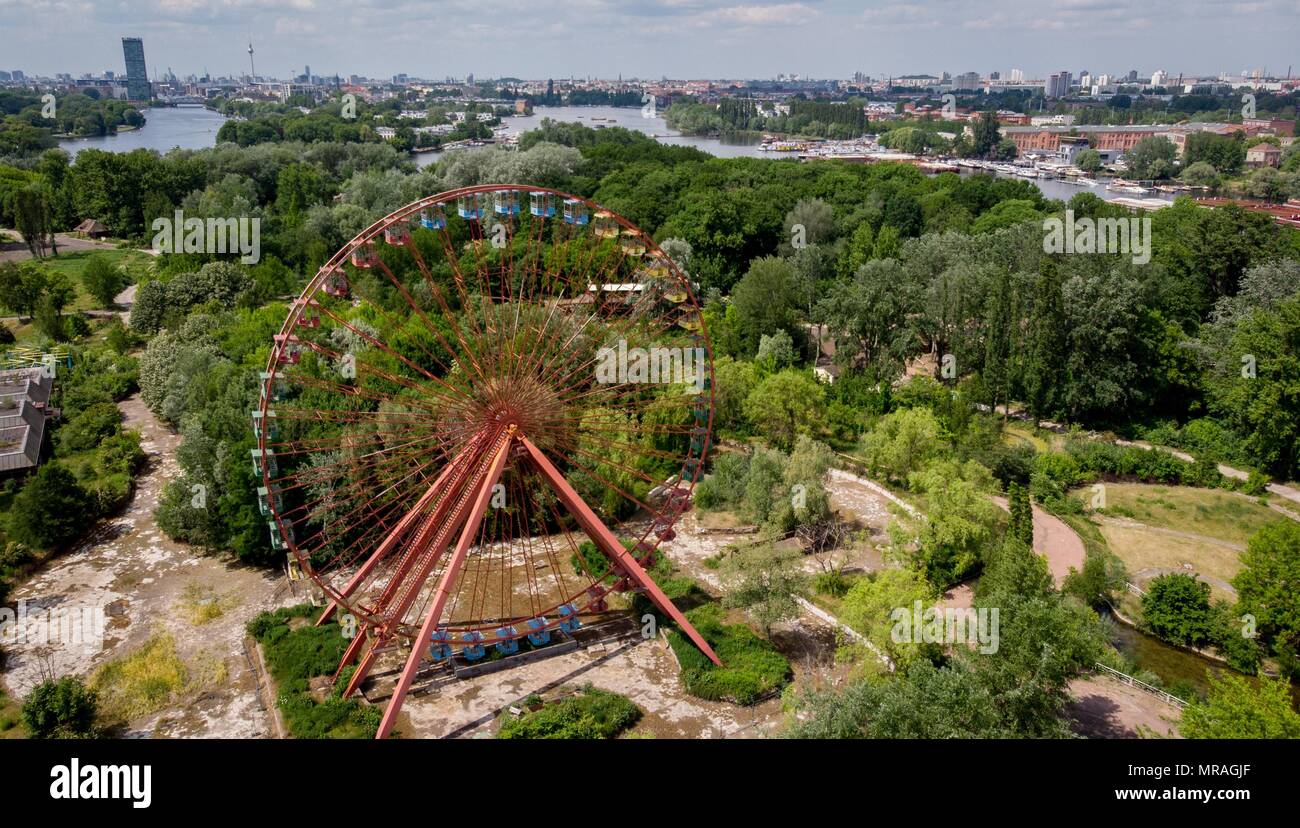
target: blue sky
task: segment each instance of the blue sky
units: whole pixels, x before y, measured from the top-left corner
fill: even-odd
[[[33,73],[123,71],[120,37],[143,36],[150,71],[233,73],[247,71],[246,43],[251,32],[259,74],[287,76],[310,64],[315,74],[354,73],[384,78],[397,72],[428,77],[455,75],[543,77],[583,76],[770,77],[783,73],[842,78],[860,70],[873,75],[1023,69],[1030,78],[1063,68],[1070,70],[1211,73],[1260,68],[1284,75],[1289,61],[1300,74],[1300,0],[1257,0],[1253,2],[1073,0],[1027,3],[1020,0],[802,0],[798,2],[674,0],[0,0],[0,67]]]

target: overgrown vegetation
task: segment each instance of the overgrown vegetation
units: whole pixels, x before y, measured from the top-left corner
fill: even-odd
[[[349,642],[338,623],[330,622],[317,627],[309,624],[291,625],[295,619],[304,619],[318,612],[312,605],[304,604],[261,614],[248,623],[247,630],[262,646],[268,668],[278,687],[277,704],[284,716],[286,726],[293,737],[302,739],[339,738],[373,738],[378,729],[381,715],[379,710],[352,699],[342,699],[340,695],[348,677],[344,676],[320,698],[314,697],[309,684],[312,679],[333,675]]]
[[[630,700],[623,696],[587,684],[578,693],[554,702],[547,703],[539,710],[525,712],[518,717],[505,716],[497,734],[498,739],[611,739],[635,725],[642,715],[641,710]]]

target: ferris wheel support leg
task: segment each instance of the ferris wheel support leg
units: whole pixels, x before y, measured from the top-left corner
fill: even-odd
[[[455,578],[477,536],[494,488],[502,473],[514,441],[513,436],[502,441],[487,473],[480,481],[471,511],[464,525],[456,547],[441,574],[424,621],[380,723],[375,739],[385,739],[391,731],[406,695],[423,658],[425,643],[429,642],[449,598]]]
[[[362,648],[367,637],[365,627],[357,630],[356,634],[345,651],[333,676],[333,681],[337,681],[343,670],[354,661]],[[350,695],[353,689],[350,685],[348,689],[344,694],[345,698]]]
[[[362,658],[343,693],[342,698],[346,699],[356,692],[364,680],[378,655],[382,639],[377,638],[372,640],[369,647]],[[366,639],[359,634],[347,651],[355,657],[354,646],[358,651]],[[339,672],[347,665],[346,661],[341,661]]]
[[[663,592],[649,575],[596,515],[543,453],[524,436],[521,440],[534,462],[590,538],[605,555],[617,564],[644,589],[654,604],[671,618],[705,655],[719,667],[722,663],[708,643]]]
[[[339,593],[345,598],[349,597],[374,569],[393,549],[399,540],[434,499],[442,489],[453,470],[467,451],[449,462],[427,491],[401,520],[370,557],[354,575]],[[314,626],[320,626],[326,622],[338,607],[337,601],[331,600],[317,620]],[[345,657],[345,661],[340,664],[340,671],[350,660]]]

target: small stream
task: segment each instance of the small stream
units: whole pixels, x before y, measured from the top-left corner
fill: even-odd
[[[1209,676],[1225,671],[1240,675],[1223,663],[1209,659],[1166,643],[1155,637],[1144,633],[1122,622],[1107,611],[1101,613],[1102,617],[1111,622],[1110,643],[1121,653],[1131,660],[1141,669],[1150,671],[1158,676],[1166,689],[1176,683],[1189,682],[1203,698],[1209,690]],[[1293,682],[1291,688],[1293,707],[1300,711],[1300,686]],[[1258,680],[1252,676],[1246,676],[1252,683]]]

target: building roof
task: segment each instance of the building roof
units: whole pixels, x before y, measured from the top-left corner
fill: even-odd
[[[39,463],[49,400],[53,381],[44,374],[44,369],[38,367],[0,371],[0,473],[36,467]]]
[[[92,219],[86,219],[75,228],[74,232],[86,233],[97,232],[108,233],[108,227],[98,220]]]

